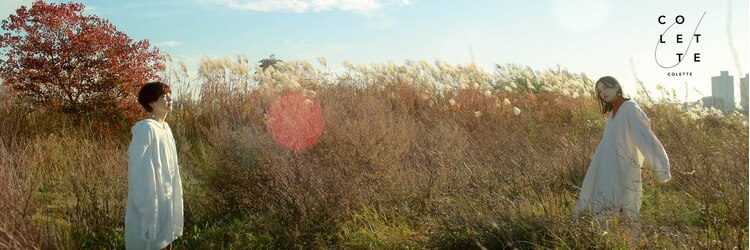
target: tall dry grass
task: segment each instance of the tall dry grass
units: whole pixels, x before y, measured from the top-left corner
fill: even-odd
[[[630,226],[613,218],[606,234],[587,218],[571,219],[580,183],[602,132],[605,120],[591,96],[590,79],[557,68],[540,72],[513,65],[502,66],[498,72],[487,72],[470,65],[458,66],[415,62],[361,66],[348,64],[346,72],[335,73],[300,62],[290,62],[252,75],[246,59],[239,57],[237,61],[206,58],[198,83],[204,86],[198,100],[182,92],[168,121],[175,132],[185,193],[186,233],[173,245],[187,249],[245,248],[437,248],[454,249],[477,248],[683,248],[747,248],[748,142],[747,117],[736,115],[695,117],[670,103],[643,105],[670,157],[674,181],[657,187],[649,170],[643,169],[645,190],[639,234],[628,233]],[[125,153],[129,135],[92,134],[87,126],[46,125],[39,119],[53,115],[40,111],[28,112],[17,105],[4,104],[3,124],[21,124],[2,126],[2,186],[11,191],[0,195],[5,213],[1,224],[2,246],[29,248],[121,248],[124,204],[127,189]],[[281,92],[301,91],[322,105],[326,130],[313,148],[298,152],[278,146],[266,131],[265,110]]]

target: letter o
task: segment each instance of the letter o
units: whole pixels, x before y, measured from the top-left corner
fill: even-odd
[[[678,15],[675,19],[676,23],[681,24],[683,24],[685,19],[684,18],[682,15]]]

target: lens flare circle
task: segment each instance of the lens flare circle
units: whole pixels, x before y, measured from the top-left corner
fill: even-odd
[[[324,130],[324,123],[322,109],[320,105],[314,100],[300,93],[285,93],[278,99],[272,103],[268,111],[267,130],[277,144],[291,150],[300,151],[311,147],[318,142]]]

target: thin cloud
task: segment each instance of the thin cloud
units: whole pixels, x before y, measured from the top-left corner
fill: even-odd
[[[331,11],[337,10],[365,14],[370,14],[382,9],[384,6],[397,5],[399,6],[408,5],[412,2],[408,0],[313,0],[199,0],[202,2],[227,7],[233,9],[253,11],[272,12],[295,12],[299,13]]]
[[[183,44],[182,42],[174,41],[165,41],[157,44],[157,46],[168,47],[178,47],[182,45]]]
[[[396,23],[393,19],[388,16],[381,13],[380,13],[372,15],[368,15],[368,19],[369,19],[368,25],[370,28],[377,29],[386,29],[391,27],[395,25]]]

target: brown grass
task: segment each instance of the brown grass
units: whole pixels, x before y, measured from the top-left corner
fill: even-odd
[[[694,120],[668,103],[644,109],[670,157],[674,181],[658,187],[650,170],[644,170],[645,192],[639,235],[627,233],[631,227],[614,219],[606,236],[587,219],[571,219],[580,183],[603,130],[604,120],[593,100],[551,93],[510,92],[494,91],[489,97],[476,90],[456,90],[454,95],[432,95],[427,101],[420,96],[424,89],[418,85],[390,84],[357,86],[343,83],[329,86],[305,86],[318,92],[314,98],[324,108],[325,132],[316,146],[298,153],[276,145],[265,129],[264,110],[274,98],[259,91],[240,92],[229,90],[211,92],[214,99],[181,100],[169,120],[177,142],[185,195],[187,230],[174,247],[196,249],[219,248],[451,248],[635,248],[748,248],[748,176],[748,134],[744,116],[706,117]],[[92,133],[87,126],[43,125],[41,118],[55,115],[42,110],[29,113],[10,103],[3,104],[0,153],[0,187],[9,192],[0,193],[0,207],[6,211],[0,219],[0,248],[122,248],[122,222],[126,192],[126,150],[129,134]],[[521,108],[522,114],[515,115],[511,107]],[[502,104],[506,97],[513,105]]]

